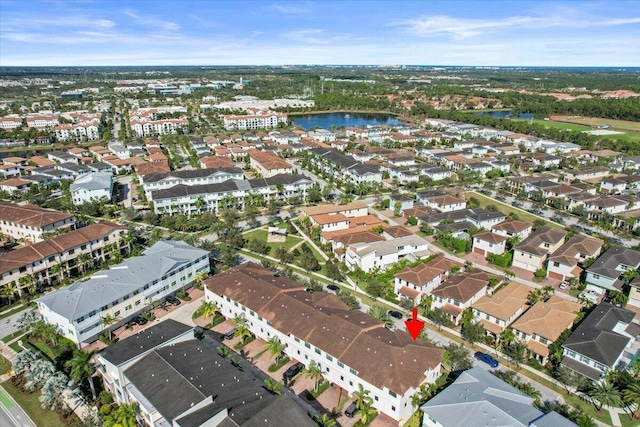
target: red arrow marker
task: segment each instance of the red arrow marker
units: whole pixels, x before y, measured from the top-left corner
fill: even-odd
[[[413,339],[415,341],[419,335],[425,324],[426,323],[417,319],[417,308],[413,308],[412,313],[412,318],[405,321],[406,326],[408,331]]]

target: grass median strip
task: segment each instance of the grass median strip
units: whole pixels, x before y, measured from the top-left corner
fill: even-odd
[[[0,387],[0,404],[2,404],[5,408],[10,409],[14,406],[14,404],[11,400],[6,394],[4,390]]]

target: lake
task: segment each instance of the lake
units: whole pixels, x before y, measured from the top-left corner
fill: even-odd
[[[490,116],[494,118],[510,118],[514,115],[512,110],[501,110],[499,111],[491,111],[475,112],[472,114],[479,115],[483,115]],[[518,118],[525,119],[533,119],[535,115],[528,113],[524,113],[517,116]]]
[[[306,130],[318,127],[320,128],[327,129],[332,126],[339,127],[360,127],[382,125],[397,126],[405,123],[393,116],[385,114],[344,113],[325,113],[323,114],[299,115],[291,116],[294,124],[301,127]]]

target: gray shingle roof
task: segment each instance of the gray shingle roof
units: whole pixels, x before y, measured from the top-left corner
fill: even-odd
[[[614,246],[610,248],[595,261],[587,270],[588,273],[596,274],[613,279],[617,278],[622,272],[615,269],[621,264],[634,268],[640,267],[640,252],[620,246]]]
[[[92,190],[111,189],[112,185],[113,177],[112,173],[108,172],[93,172],[79,177],[70,185],[70,189],[71,193],[81,189],[88,190]]]
[[[235,167],[224,167],[226,168],[188,170],[174,171],[167,173],[154,173],[146,175],[144,178],[145,183],[158,182],[169,178],[188,179],[204,178],[210,176],[224,174],[243,175],[243,171],[239,168]]]
[[[617,307],[608,303],[602,303],[597,306],[592,311],[568,338],[562,346],[574,351],[606,365],[610,366],[615,362],[631,339],[613,330],[619,322],[628,325],[633,320],[635,313],[629,310]]]
[[[131,258],[106,270],[98,272],[87,281],[83,282],[78,282],[41,297],[37,301],[44,304],[51,310],[68,319],[75,320],[132,293],[137,290],[141,291],[144,285],[185,264],[208,254],[208,252],[178,241],[162,241],[156,243],[141,256]]]
[[[532,406],[533,399],[524,394],[492,374],[479,367],[475,367],[462,373],[455,382],[422,406],[420,409],[443,426],[454,426],[475,427],[498,426],[528,427],[534,421],[543,419],[545,415],[540,411]],[[564,427],[577,427],[572,422],[560,417],[567,422],[557,425]]]

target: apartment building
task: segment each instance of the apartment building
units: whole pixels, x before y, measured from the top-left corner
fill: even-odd
[[[428,256],[428,241],[417,235],[413,235],[387,241],[367,243],[359,243],[351,245],[346,249],[345,256],[345,264],[351,270],[359,268],[366,272],[368,272],[377,268],[382,270],[404,258],[412,260],[416,260],[423,256]]]
[[[267,110],[260,110],[258,111],[254,111],[254,114],[242,115],[225,115],[223,119],[225,129],[230,130],[270,129],[271,128],[277,128],[281,123],[286,125],[289,117],[284,113],[279,113]]]
[[[176,185],[166,189],[151,192],[151,198],[154,202],[154,211],[159,214],[188,213],[206,210],[211,211],[218,211],[228,207],[236,207],[243,210],[246,200],[251,197],[260,197],[265,201],[274,199],[284,201],[298,196],[302,201],[306,200],[308,189],[313,185],[313,181],[301,175],[278,175],[273,177],[249,180],[228,180],[218,184],[198,185]]]
[[[407,420],[413,412],[411,397],[421,385],[433,383],[438,377],[443,350],[432,345],[413,340],[406,332],[398,330],[393,332],[383,327],[381,322],[357,310],[350,310],[335,295],[321,292],[309,294],[303,285],[285,277],[275,277],[273,272],[253,263],[246,263],[205,280],[205,299],[216,304],[225,317],[243,316],[252,334],[265,340],[276,337],[286,345],[284,353],[308,366],[312,361],[320,367],[326,380],[346,390],[347,395],[356,391],[361,384],[373,400],[373,407],[396,421]]]
[[[50,232],[60,228],[71,228],[75,227],[76,219],[73,215],[56,211],[43,209],[35,205],[30,204],[20,205],[13,203],[4,201],[0,201],[0,233],[15,239],[28,239],[33,243],[41,241],[43,233]]]
[[[221,167],[223,168],[173,171],[165,173],[153,173],[141,176],[141,182],[143,185],[145,193],[148,199],[152,201],[152,192],[169,188],[179,185],[184,185],[188,186],[218,184],[228,180],[245,180],[244,172],[240,168],[234,167]]]
[[[77,205],[93,201],[104,200],[111,201],[113,192],[113,176],[111,172],[94,172],[81,175],[70,185],[70,191],[72,198],[72,202]]]
[[[0,254],[0,287],[10,284],[16,285],[20,294],[29,284],[20,282],[20,278],[27,275],[34,279],[33,284],[51,283],[54,274],[50,270],[56,265],[61,264],[63,268],[58,275],[68,276],[76,273],[79,267],[77,260],[81,254],[88,254],[93,262],[103,261],[112,255],[104,250],[105,245],[114,245],[121,250],[123,246],[122,237],[126,232],[126,227],[109,223],[92,224],[36,243]]]
[[[46,322],[56,326],[61,334],[81,346],[86,345],[96,340],[105,328],[102,319],[108,315],[120,320],[109,329],[119,327],[155,301],[161,300],[167,296],[192,285],[198,273],[210,271],[208,252],[179,241],[160,241],[147,250],[144,255],[132,258],[93,275],[88,281],[78,282],[41,297],[37,301],[38,310]]]

